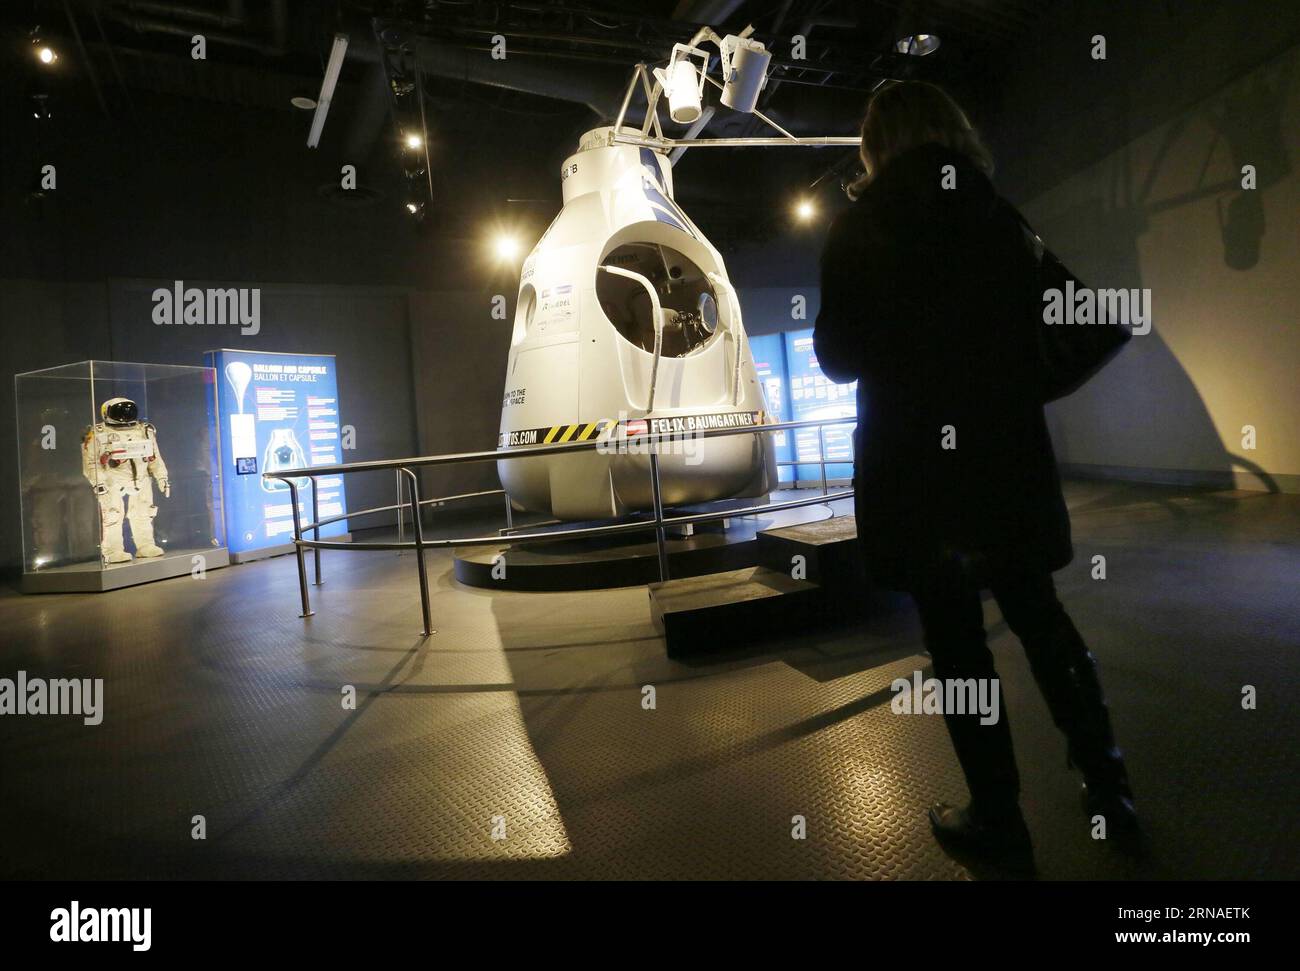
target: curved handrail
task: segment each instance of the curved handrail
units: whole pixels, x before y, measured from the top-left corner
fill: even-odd
[[[653,410],[658,367],[661,359],[663,332],[662,308],[655,289],[648,279],[641,274],[620,267],[601,265],[597,269],[636,281],[645,289],[651,301],[654,332],[654,346],[647,404],[644,409],[647,413]]]
[[[263,477],[284,479],[372,471],[431,467],[478,462],[488,462],[593,450],[608,447],[615,442],[638,446],[663,442],[678,442],[688,435],[696,440],[742,434],[760,434],[828,425],[857,423],[859,418],[850,417],[815,419],[778,423],[763,423],[741,427],[647,434],[624,438],[608,434],[588,440],[563,443],[508,447],[471,452],[347,463],[264,472]],[[816,464],[813,460],[799,464]]]
[[[383,542],[355,541],[303,540],[304,548],[368,551],[396,551],[419,548],[445,548],[465,546],[478,546],[529,541],[544,541],[652,530],[656,528],[656,519],[645,519],[607,525],[529,533],[513,533],[506,537],[499,535],[437,539],[424,539],[421,545],[413,541]],[[820,493],[810,497],[752,506],[663,518],[663,526],[686,525],[709,521],[716,518],[738,517],[826,503],[852,497],[852,490],[846,489],[839,492]],[[358,511],[353,515],[360,516],[394,507]],[[306,524],[303,531],[310,531],[314,524]],[[322,520],[321,525],[327,525],[329,520]]]
[[[404,511],[410,508],[410,503],[399,503],[390,505],[361,510],[345,512],[339,515],[318,520],[305,526],[304,530],[310,530],[316,527],[322,527],[351,518],[391,511],[400,510]],[[505,489],[497,489],[421,500],[420,505],[425,506],[441,505],[462,499],[477,498],[486,496],[505,495]]]
[[[263,477],[284,480],[290,491],[294,526],[293,537],[304,618],[312,615],[307,587],[304,550],[314,550],[316,583],[321,583],[320,552],[326,549],[361,551],[398,551],[413,548],[417,553],[425,636],[431,635],[430,604],[423,549],[554,540],[655,530],[661,580],[667,579],[668,564],[665,531],[668,526],[692,524],[794,508],[855,497],[852,488],[831,494],[827,486],[825,449],[822,433],[824,426],[857,423],[855,416],[725,428],[648,434],[630,438],[609,433],[597,439],[553,445],[526,446],[467,453],[360,462],[263,473]],[[505,490],[488,490],[422,500],[415,468],[562,454],[606,448],[613,444],[638,448],[679,441],[686,437],[710,438],[744,434],[754,435],[816,426],[820,445],[817,462],[780,464],[820,464],[822,487],[820,494],[796,500],[665,517],[661,499],[657,448],[649,450],[652,493],[654,497],[652,518],[590,526],[490,536],[424,539],[419,510],[423,506],[494,495],[508,495]],[[407,484],[409,502],[396,504],[349,512],[322,519],[317,510],[317,477],[387,469],[397,469]],[[411,542],[350,542],[320,540],[319,528],[349,518],[414,508],[415,539]],[[296,479],[306,477],[312,481],[312,523],[302,524]],[[311,541],[303,537],[307,531],[314,532]]]

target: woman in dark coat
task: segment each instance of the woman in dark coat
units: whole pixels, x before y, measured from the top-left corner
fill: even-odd
[[[849,189],[856,203],[833,221],[822,258],[821,308],[816,322],[815,349],[820,368],[835,382],[859,381],[855,476],[857,525],[869,572],[882,586],[909,591],[917,605],[936,678],[997,678],[984,635],[980,590],[988,586],[1023,647],[1057,725],[1067,736],[1069,760],[1084,773],[1086,814],[1105,817],[1110,837],[1136,837],[1137,824],[1122,758],[1114,742],[1094,660],[1056,597],[1051,574],[1072,560],[1069,519],[1043,414],[1035,336],[1036,303],[1030,257],[1013,210],[998,197],[989,179],[991,161],[961,109],[939,88],[918,81],[890,84],[873,95],[863,124],[861,154],[866,174]],[[1032,846],[1018,803],[1019,781],[1004,704],[998,722],[981,726],[978,715],[945,713],[945,721],[971,794],[969,807],[934,806],[929,818],[939,840],[958,852],[1032,871]]]

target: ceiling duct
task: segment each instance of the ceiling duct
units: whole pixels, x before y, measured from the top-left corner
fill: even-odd
[[[250,23],[243,0],[229,0],[223,11],[183,4],[123,0],[112,5],[106,13],[109,17],[139,33],[160,33],[186,37],[201,33],[209,43],[240,47],[268,56],[281,56],[286,50],[288,15],[288,0],[271,0],[269,11],[270,38],[260,37],[255,33],[235,33],[230,31],[248,31]]]
[[[627,79],[627,71],[586,67],[579,69],[563,61],[517,56],[501,61],[493,61],[480,52],[420,38],[413,46],[426,74],[519,91],[585,105],[604,119],[616,118]]]

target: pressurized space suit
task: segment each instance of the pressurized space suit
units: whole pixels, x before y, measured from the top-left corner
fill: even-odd
[[[113,398],[101,404],[101,422],[87,429],[82,444],[83,473],[97,495],[101,519],[101,557],[105,563],[126,563],[133,558],[123,547],[123,520],[129,518],[136,556],[142,558],[162,556],[165,551],[155,544],[153,519],[156,514],[152,480],[156,480],[164,496],[170,497],[168,474],[157,445],[154,425],[139,421],[136,403],[127,398]]]

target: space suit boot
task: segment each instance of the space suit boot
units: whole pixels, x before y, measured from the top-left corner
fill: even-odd
[[[153,499],[153,489],[149,479],[145,478],[141,484],[138,492],[130,498],[127,511],[127,515],[136,549],[136,558],[151,558],[164,555],[164,550],[155,543],[153,520],[158,511]]]

